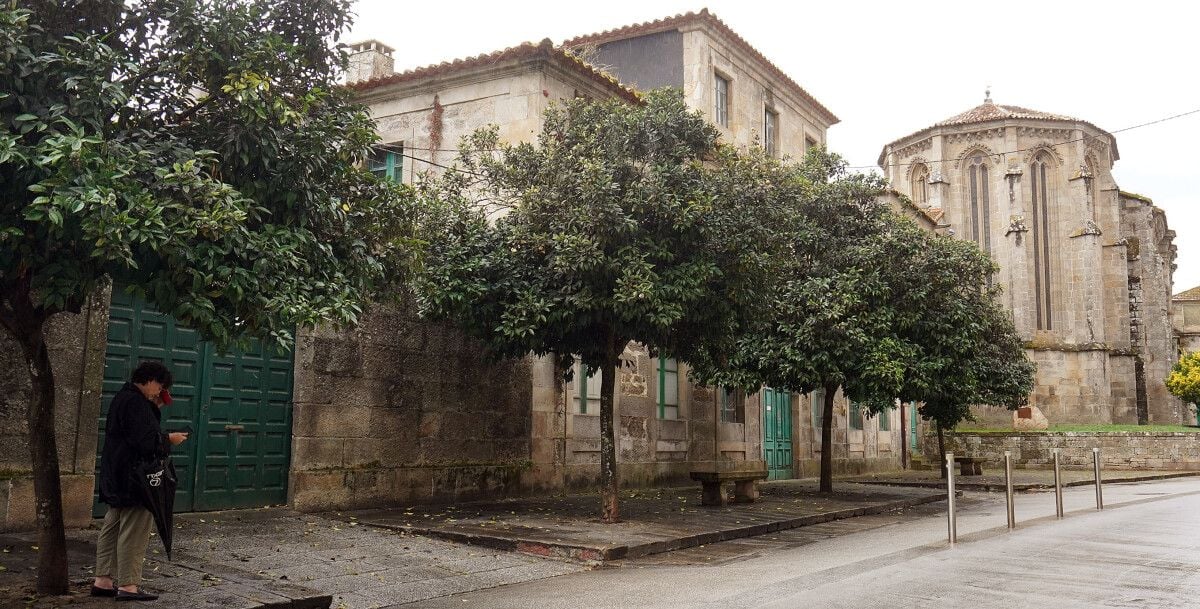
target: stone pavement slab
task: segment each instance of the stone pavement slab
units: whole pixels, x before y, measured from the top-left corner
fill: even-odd
[[[947,485],[936,470],[906,470],[846,478],[847,481],[886,485],[944,489]],[[1169,470],[1160,471],[1102,470],[1103,484],[1139,482],[1195,476],[1200,476],[1200,472]],[[998,467],[984,468],[983,476],[961,476],[956,469],[955,483],[957,489],[992,492],[1005,492],[1005,482],[1003,469]],[[1014,492],[1053,490],[1053,471],[1048,469],[1013,469]],[[1061,469],[1061,478],[1064,487],[1094,485],[1094,471],[1090,469]]]
[[[155,606],[176,609],[307,609],[311,608],[373,609],[586,570],[584,565],[468,546],[359,525],[353,519],[337,520],[275,508],[176,515],[175,562],[166,562],[156,537],[148,552],[144,585],[162,594]],[[71,596],[32,598],[36,553],[32,534],[0,534],[0,597],[0,607],[107,609],[113,606],[112,600],[89,597],[96,531],[70,531]]]
[[[329,594],[284,582],[276,581],[243,571],[207,563],[181,550],[177,541],[174,562],[167,562],[156,537],[151,542],[145,566],[143,585],[161,596],[155,606],[185,609],[324,609],[330,606],[331,598]],[[95,539],[97,530],[68,531],[68,562],[70,570],[70,593],[65,596],[39,597],[33,594],[38,547],[34,533],[16,533],[0,534],[0,606],[39,609],[66,607],[81,609],[112,608],[114,600],[89,596],[95,553]]]
[[[607,561],[642,556],[852,517],[894,510],[943,499],[942,493],[929,489],[840,484],[834,494],[821,495],[814,480],[795,480],[760,484],[762,498],[753,504],[732,504],[723,507],[701,506],[699,488],[655,489],[623,492],[621,506],[623,522],[607,525],[598,520],[599,499],[595,494],[468,503],[438,507],[422,506],[358,511],[341,515],[363,524],[505,550],[590,561]]]
[[[585,570],[587,566],[468,546],[406,533],[363,526],[352,517],[332,513],[331,518],[276,508],[205,514],[190,514],[177,517],[177,533],[187,550],[218,570],[246,571],[275,582],[302,586],[332,596],[331,607],[343,609],[374,609]]]

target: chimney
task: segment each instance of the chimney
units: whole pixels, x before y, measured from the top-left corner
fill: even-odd
[[[350,45],[350,53],[347,77],[347,85],[388,76],[394,73],[394,60],[392,56],[394,49],[376,40],[371,39]]]

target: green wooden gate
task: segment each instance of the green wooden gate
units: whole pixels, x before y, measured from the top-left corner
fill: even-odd
[[[769,480],[793,478],[792,424],[791,413],[790,394],[765,387],[762,391],[763,415],[763,436],[764,458],[768,465]]]
[[[198,511],[261,506],[285,502],[291,428],[292,352],[280,353],[255,341],[246,349],[221,354],[209,343],[199,340],[198,334],[117,287],[113,291],[109,323],[97,455],[97,472],[104,439],[104,429],[108,405],[139,362],[148,358],[162,361],[172,370],[175,380],[171,392],[175,402],[164,409],[164,430],[192,430],[189,440],[171,451],[180,482],[175,504],[176,511]],[[106,506],[96,503],[93,514],[102,515]]]

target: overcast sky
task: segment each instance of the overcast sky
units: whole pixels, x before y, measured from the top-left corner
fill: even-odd
[[[567,38],[707,7],[842,119],[829,131],[828,145],[855,166],[874,166],[883,144],[983,103],[985,87],[991,85],[993,101],[1078,117],[1111,132],[1200,108],[1200,82],[1195,65],[1200,58],[1200,36],[1185,2],[1063,2],[1054,0],[977,3],[947,2],[813,2],[626,0],[578,3],[559,1],[440,1],[358,0],[358,23],[345,41],[376,38],[395,48],[397,71],[487,52],[546,37],[559,44]],[[1151,197],[1166,212],[1179,249],[1174,292],[1200,285],[1200,214],[1195,180],[1200,176],[1200,112],[1179,119],[1115,134],[1121,155],[1113,170],[1119,187]]]

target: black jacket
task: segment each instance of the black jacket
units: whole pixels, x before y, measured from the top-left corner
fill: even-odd
[[[105,442],[102,450],[99,477],[99,495],[101,501],[113,507],[131,507],[141,505],[133,491],[133,467],[136,463],[166,456],[170,449],[169,441],[160,428],[161,410],[143,395],[137,385],[127,382],[111,401],[108,412],[105,429]]]

